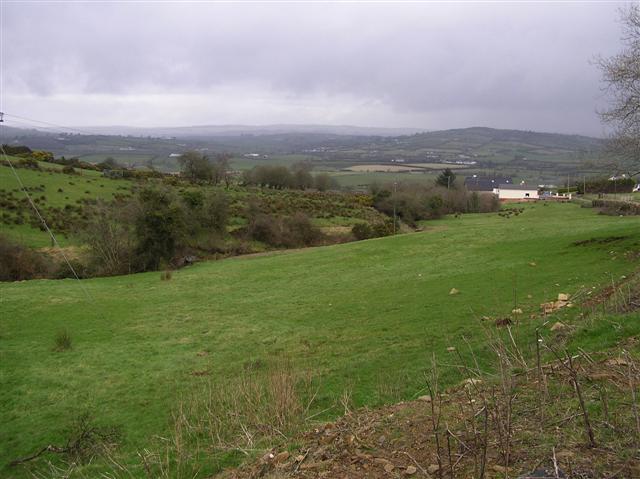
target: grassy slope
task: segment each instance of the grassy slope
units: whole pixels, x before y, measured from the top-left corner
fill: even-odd
[[[428,223],[428,230],[421,233],[295,252],[206,263],[177,272],[171,281],[161,282],[157,273],[83,281],[93,300],[88,302],[79,286],[71,280],[2,284],[0,288],[2,311],[0,339],[2,371],[0,389],[2,436],[0,463],[24,455],[45,444],[59,440],[63,428],[80,411],[92,411],[101,422],[121,425],[126,433],[125,451],[143,447],[151,435],[164,432],[175,401],[201,379],[191,373],[208,369],[214,378],[223,378],[242,370],[243,365],[254,358],[266,361],[285,355],[301,368],[310,368],[322,378],[318,409],[326,407],[346,387],[353,387],[356,404],[374,404],[385,400],[381,386],[396,382],[405,398],[420,391],[421,373],[433,352],[444,356],[446,347],[466,333],[480,352],[484,345],[477,316],[507,314],[512,308],[515,276],[520,305],[527,313],[538,310],[539,303],[561,292],[573,292],[584,285],[603,284],[629,271],[634,265],[614,252],[636,241],[640,232],[639,218],[601,216],[573,205],[534,205],[519,216],[507,219],[494,215],[474,215]],[[64,353],[51,352],[55,333],[65,327],[72,333],[74,350]],[[573,241],[614,235],[633,237],[620,243],[575,247]],[[461,291],[457,296],[447,294],[453,286]],[[445,379],[454,380],[450,371],[443,371]]]
[[[31,170],[18,167],[17,172],[26,188],[42,187],[44,191],[32,191],[31,195],[35,199],[45,195],[46,200],[41,203],[47,206],[61,208],[68,204],[74,204],[85,198],[98,198],[108,200],[112,199],[114,194],[128,193],[131,188],[132,182],[124,179],[110,179],[102,177],[100,172],[88,170],[77,170],[79,175],[68,175],[56,172]],[[48,234],[27,224],[17,225],[0,224],[0,231],[10,237],[22,243],[32,247],[43,247],[50,246],[50,240]],[[24,194],[20,191],[19,183],[8,166],[0,165],[0,189],[7,191],[12,191],[15,197],[22,199]],[[55,170],[61,169],[60,165],[41,163],[43,168]],[[57,239],[63,245],[69,242],[61,236]],[[62,188],[62,192],[57,191]]]

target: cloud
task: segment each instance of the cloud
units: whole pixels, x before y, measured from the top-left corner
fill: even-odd
[[[354,123],[383,126],[414,126],[428,129],[480,125],[599,134],[602,130],[594,111],[600,99],[599,72],[589,61],[597,54],[609,55],[617,51],[620,37],[616,4],[407,4],[348,4],[74,3],[12,3],[3,5],[2,26],[3,109],[20,114],[71,124],[117,124],[276,123]]]

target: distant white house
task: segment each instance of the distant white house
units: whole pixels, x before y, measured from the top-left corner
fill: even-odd
[[[500,200],[508,201],[519,200],[530,200],[539,199],[539,195],[537,186],[522,185],[509,184],[503,183],[493,190],[495,194],[497,194]]]

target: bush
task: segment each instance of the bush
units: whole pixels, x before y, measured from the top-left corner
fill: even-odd
[[[281,244],[281,234],[279,222],[275,218],[270,215],[262,214],[258,214],[251,218],[248,227],[248,236],[252,239],[266,244],[276,246]]]
[[[308,216],[303,213],[298,212],[292,216],[284,219],[283,224],[283,235],[282,242],[284,246],[295,247],[309,246],[317,243],[323,236],[320,230],[312,224]]]
[[[580,194],[584,194],[585,186],[587,193],[592,194],[615,193],[630,193],[637,182],[631,178],[621,178],[614,180],[605,177],[603,178],[593,178],[589,179],[585,182],[579,182],[574,187],[569,189],[576,190]],[[566,187],[563,191],[567,191]],[[560,188],[558,191],[561,192]]]
[[[6,237],[0,234],[0,281],[15,281],[47,277],[54,268],[53,262],[46,256],[21,245],[10,240]]]
[[[69,165],[65,165],[62,169],[62,173],[67,174],[72,174],[72,175],[76,174],[76,172],[73,166]]]
[[[372,228],[373,236],[371,237],[380,237],[389,236],[394,233],[394,229],[397,231],[399,225],[395,224],[395,229],[393,219],[389,218],[383,222],[374,223]]]
[[[356,240],[363,240],[368,239],[373,237],[373,232],[371,227],[366,223],[358,223],[352,227],[352,233]]]
[[[500,205],[498,199],[495,195],[467,191],[463,189],[445,188],[438,186],[431,187],[422,185],[400,183],[392,187],[388,186],[382,187],[376,185],[372,187],[373,205],[377,210],[389,216],[393,216],[394,210],[397,217],[410,226],[415,226],[417,220],[435,219],[447,214],[457,213],[498,211]]]
[[[303,213],[297,212],[293,216],[282,218],[278,218],[268,214],[259,213],[251,218],[247,229],[248,235],[251,239],[276,247],[300,247],[313,245],[319,243],[323,236],[322,232],[312,224],[308,216]]]
[[[207,194],[204,199],[203,208],[201,219],[201,226],[205,228],[212,229],[219,233],[226,231],[229,217],[229,199],[227,195],[221,192],[212,191]]]
[[[130,202],[118,202],[112,205],[101,203],[91,207],[87,211],[88,219],[83,225],[80,235],[89,247],[89,268],[92,273],[99,275],[108,275],[127,274],[134,271],[135,255],[135,241],[132,224],[135,220],[135,205]]]
[[[139,266],[142,270],[156,270],[162,262],[170,263],[174,256],[182,238],[185,234],[185,221],[184,213],[171,191],[164,189],[148,188],[141,191],[138,196],[139,205],[136,212],[134,223],[134,232],[137,243],[136,253]]]

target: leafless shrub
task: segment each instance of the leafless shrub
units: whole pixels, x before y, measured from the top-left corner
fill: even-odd
[[[118,428],[112,427],[106,427],[97,425],[91,415],[85,413],[77,417],[73,422],[67,434],[67,440],[63,446],[49,445],[45,446],[35,453],[29,456],[14,460],[8,464],[12,467],[17,466],[40,458],[47,453],[52,453],[62,455],[67,462],[84,464],[89,462],[99,456],[105,456],[111,453],[117,446],[120,436],[120,432]]]

